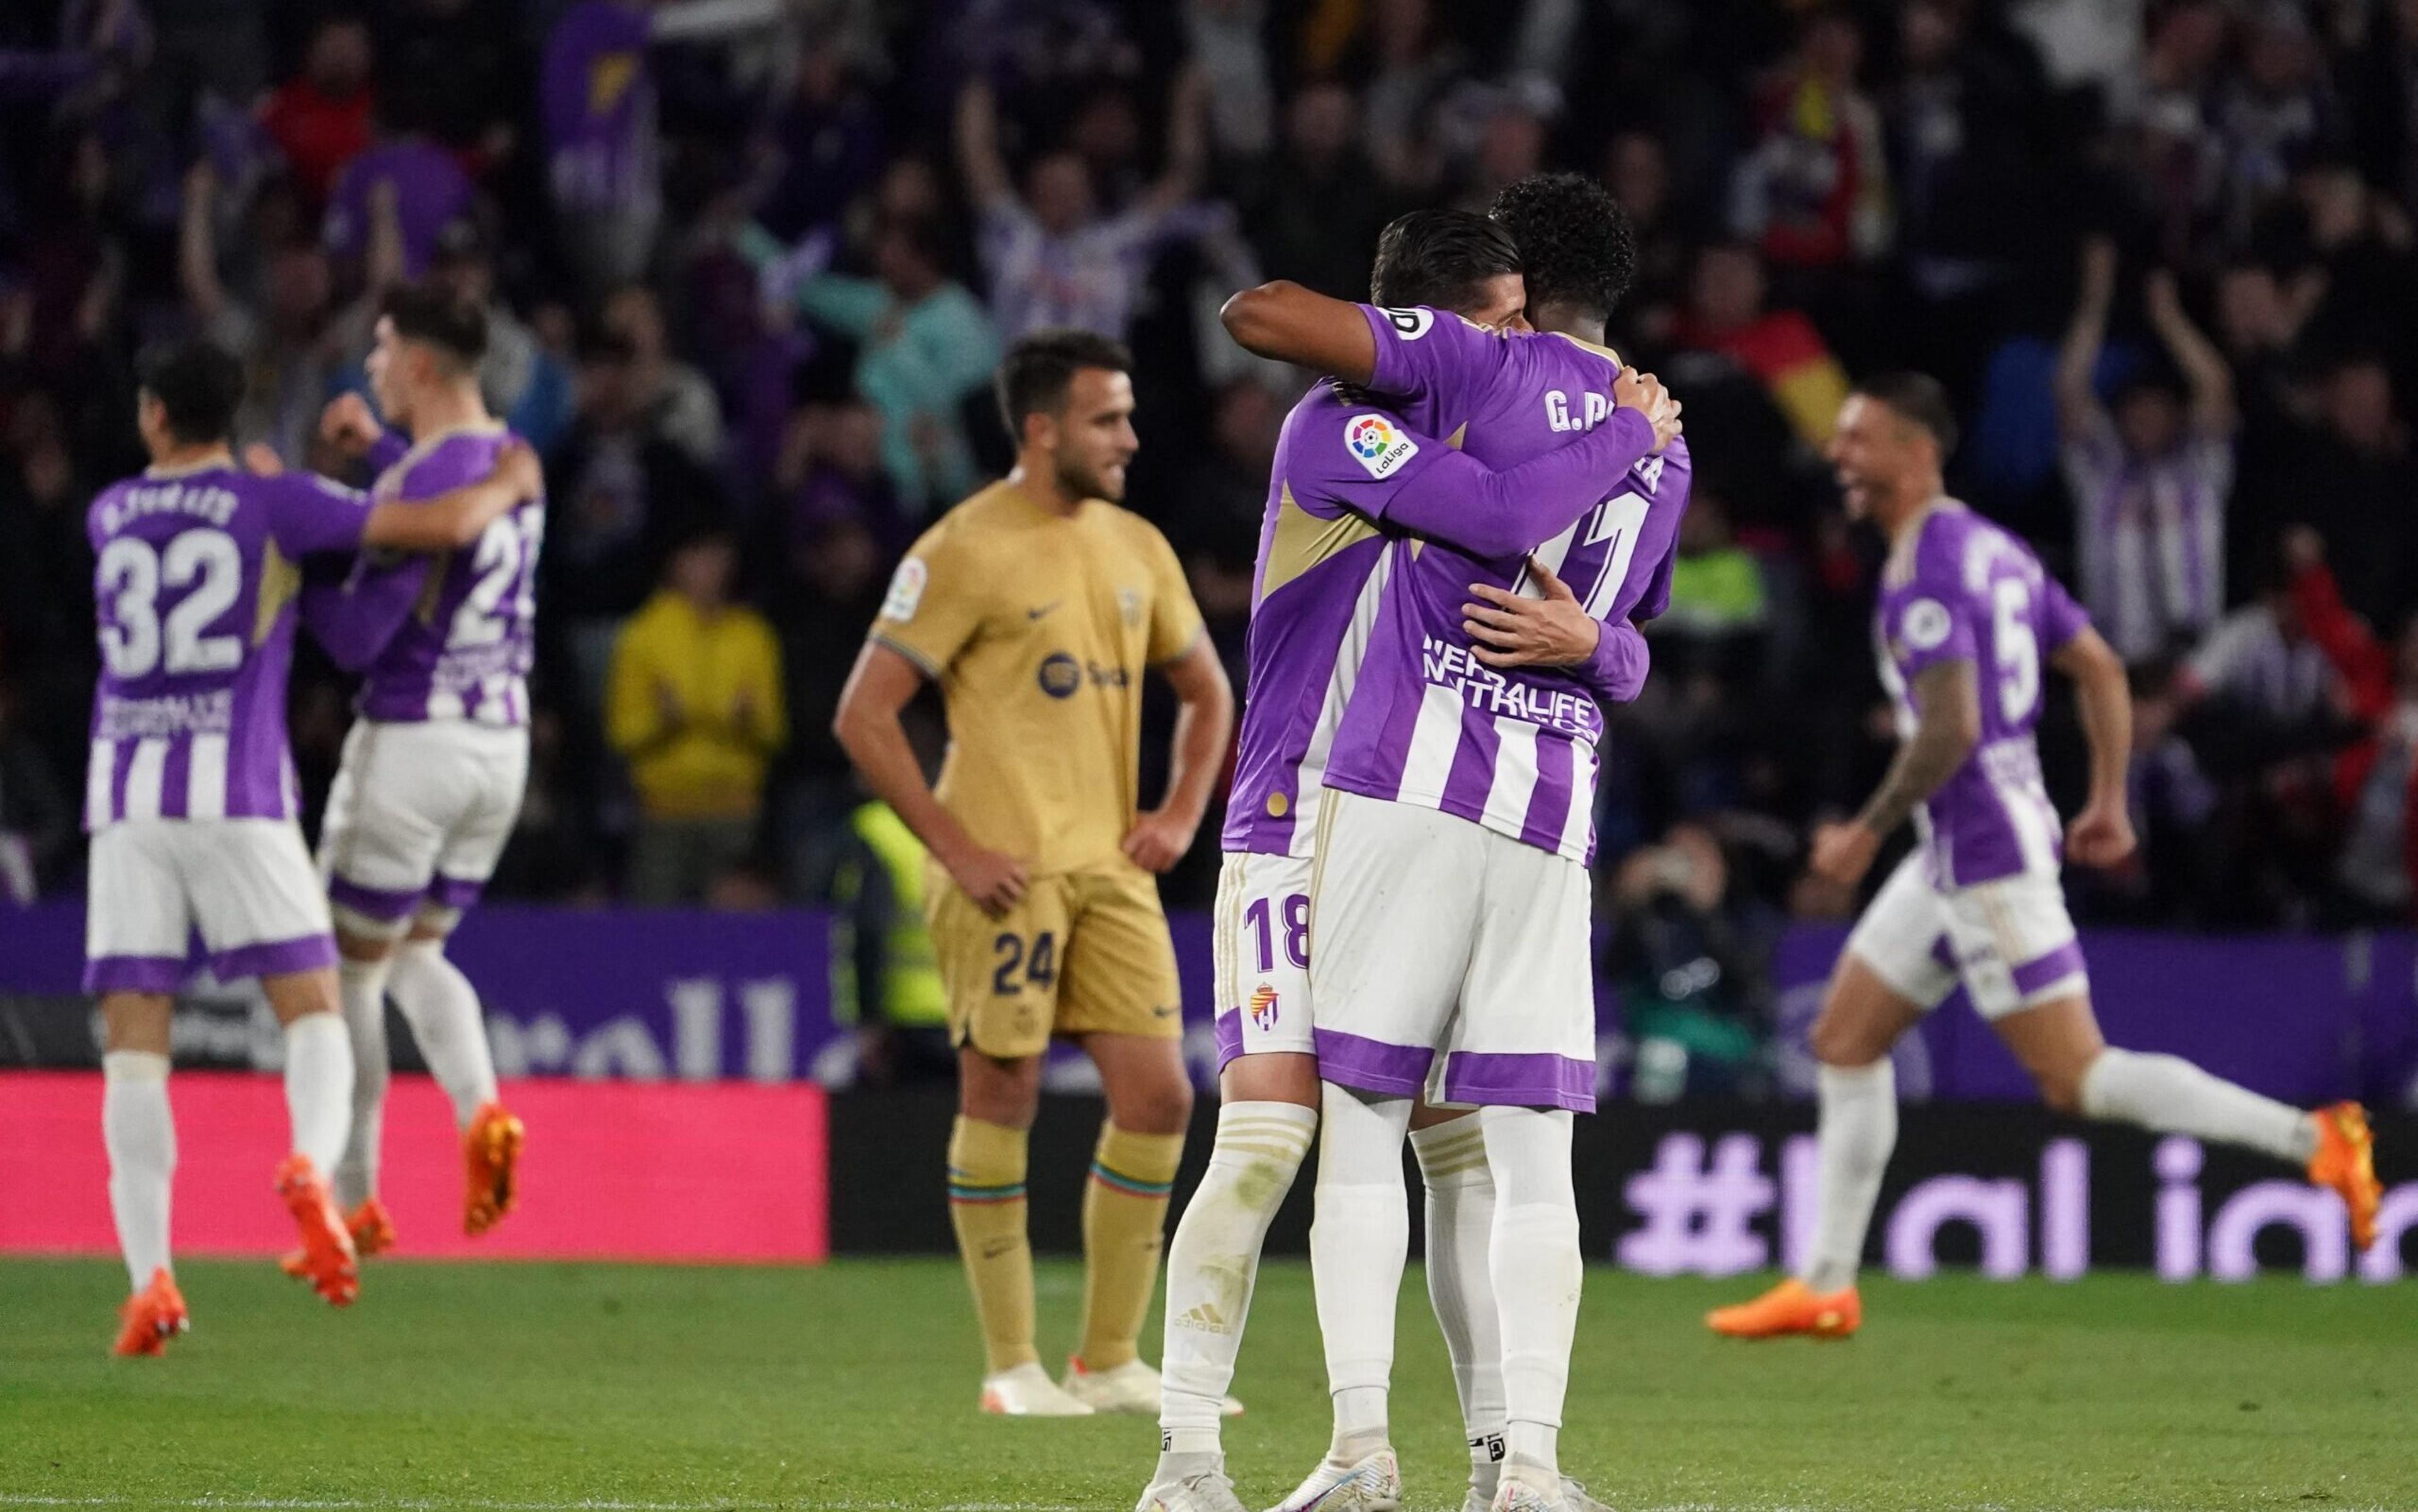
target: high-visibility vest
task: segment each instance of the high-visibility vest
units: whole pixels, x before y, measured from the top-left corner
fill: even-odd
[[[857,955],[865,930],[879,931],[881,958],[880,1014],[884,1022],[905,1028],[941,1027],[948,1022],[947,1000],[924,917],[926,849],[907,826],[885,803],[871,801],[850,815],[850,828],[861,844],[835,875],[834,895],[836,911],[833,945],[833,994],[834,1017],[853,1023],[863,1016]]]

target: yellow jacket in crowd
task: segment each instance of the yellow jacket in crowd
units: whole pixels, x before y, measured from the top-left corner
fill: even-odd
[[[654,818],[748,817],[758,812],[768,763],[788,739],[778,644],[770,624],[751,608],[729,604],[708,615],[670,588],[658,591],[622,629],[614,649],[605,709],[606,738],[626,759],[644,814]]]

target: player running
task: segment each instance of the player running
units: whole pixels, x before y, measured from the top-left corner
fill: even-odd
[[[2296,1164],[2347,1202],[2354,1245],[2372,1244],[2380,1195],[2364,1110],[2349,1102],[2307,1114],[2214,1077],[2180,1059],[2106,1046],[2092,1013],[2086,970],[2058,882],[2059,835],[2034,744],[2046,665],[2074,680],[2091,757],[2090,795],[2063,837],[2072,860],[2092,867],[2119,863],[2135,846],[2125,798],[2132,711],[2123,665],[2074,603],[2018,540],[1944,494],[1941,468],[1955,441],[1953,418],[1941,387],[1922,375],[1893,374],[1856,386],[1829,448],[1850,515],[1876,524],[1890,543],[1875,626],[1882,677],[1897,705],[1904,744],[1880,787],[1856,818],[1816,831],[1811,866],[1827,879],[1854,886],[1887,836],[1910,814],[1921,844],[1887,880],[1848,939],[1811,1038],[1819,1065],[1820,1203],[1807,1268],[1753,1301],[1708,1314],[1714,1331],[1739,1337],[1852,1336],[1862,1320],[1855,1276],[1897,1126],[1890,1047],[1959,983],[2057,1110],[2244,1146]]]
[[[456,551],[391,571],[339,606],[313,600],[314,632],[365,676],[326,813],[318,859],[334,910],[344,1007],[356,1058],[350,1136],[334,1184],[360,1251],[374,1255],[396,1242],[392,1220],[376,1196],[383,1105],[390,1077],[383,1001],[390,991],[453,1109],[465,1171],[464,1232],[480,1235],[514,1206],[523,1123],[501,1105],[476,989],[444,954],[447,939],[491,874],[517,819],[528,762],[527,680],[534,659],[535,570],[545,520],[543,494],[533,490]],[[485,313],[432,288],[399,288],[386,296],[366,370],[381,412],[412,444],[383,433],[357,398],[331,405],[327,427],[343,445],[385,462],[373,496],[406,508],[481,474],[513,440],[487,410],[477,378],[486,344]]]
[[[356,1255],[323,1179],[342,1153],[352,1072],[338,1000],[329,917],[297,822],[299,802],[283,719],[301,563],[310,556],[375,547],[441,550],[469,540],[539,485],[535,460],[521,447],[491,459],[479,479],[422,506],[383,504],[306,476],[256,477],[237,467],[229,437],[243,389],[240,364],[220,349],[195,342],[147,356],[141,369],[136,420],[152,466],[102,492],[88,509],[102,669],[96,693],[84,812],[91,841],[85,990],[99,994],[105,1032],[103,1120],[113,1213],[132,1284],[115,1352],[154,1355],[189,1322],[173,1274],[168,1229],[176,1142],[167,1092],[172,999],[186,974],[189,934],[200,933],[212,971],[222,977],[258,976],[286,1035],[285,1086],[294,1145],[274,1181],[301,1238],[305,1275],[323,1298],[344,1306],[358,1293]]]
[[[1217,1146],[1171,1248],[1161,1463],[1140,1504],[1187,1511],[1237,1505],[1223,1473],[1215,1406],[1231,1378],[1260,1245],[1308,1147],[1319,1094],[1307,968],[1308,897],[1322,795],[1320,773],[1385,581],[1385,530],[1411,530],[1486,555],[1512,552],[1564,530],[1616,489],[1622,475],[1662,441],[1642,412],[1677,416],[1652,380],[1621,374],[1615,394],[1634,414],[1501,474],[1370,407],[1342,383],[1322,384],[1289,417],[1272,485],[1251,636],[1252,685],[1245,714],[1215,936],[1223,1103]],[[1392,305],[1437,305],[1485,326],[1523,327],[1523,312],[1558,323],[1592,305],[1595,335],[1632,265],[1626,220],[1600,191],[1571,196],[1584,181],[1537,178],[1506,194],[1495,222],[1452,212],[1406,215],[1382,237],[1371,283],[1377,299]],[[1495,1374],[1471,1340],[1471,1314],[1482,1313],[1487,1355],[1494,1331],[1483,1264],[1492,1180],[1461,1129],[1416,1136],[1430,1180],[1431,1288],[1464,1387]],[[1538,598],[1494,589],[1476,655],[1489,664],[1567,664],[1605,702],[1633,698],[1646,670],[1644,642],[1626,623],[1599,624],[1538,561]],[[1385,1469],[1303,1489],[1337,1506],[1400,1495],[1389,1459]],[[1580,219],[1591,237],[1560,239],[1538,214],[1523,230],[1547,249],[1534,261],[1504,233],[1514,200],[1521,209]],[[1477,1431],[1472,1501],[1491,1501],[1501,1438],[1498,1388],[1490,1430]],[[1456,1236],[1452,1214],[1474,1222],[1474,1285],[1444,1257]],[[1324,556],[1286,561],[1281,542],[1316,526]]]
[[[1192,1097],[1179,1053],[1179,993],[1173,952],[1153,879],[1188,850],[1226,749],[1232,696],[1172,551],[1155,528],[1118,505],[1135,442],[1129,359],[1121,344],[1083,331],[1042,331],[1018,341],[999,370],[1001,410],[1019,451],[1011,475],[956,506],[921,539],[901,564],[840,700],[834,731],[869,784],[926,846],[936,865],[926,906],[960,1063],[960,1108],[947,1157],[951,1212],[987,1352],[982,1410],[1020,1416],[1155,1412],[1159,1375],[1136,1354]],[[1086,1275],[1082,1341],[1061,1387],[1037,1363],[1025,1196],[1027,1135],[1038,1105],[1041,1057],[1052,1036],[1074,1040],[1098,1067],[1110,1107],[1084,1198]],[[1158,809],[1138,813],[1138,742],[1143,675],[1164,674],[1180,702],[1167,796]],[[952,741],[937,787],[927,787],[898,715],[926,678],[941,683]]]
[[[1473,1191],[1449,1249],[1484,1226],[1496,1285],[1488,1299],[1483,1267],[1452,1268],[1450,1278],[1477,1281],[1470,1330],[1456,1352],[1471,1421],[1501,1413],[1495,1507],[1566,1506],[1555,1445],[1582,1271],[1569,1162],[1571,1112],[1594,1107],[1593,1005],[1587,968],[1594,771],[1603,714],[1585,684],[1564,669],[1493,666],[1475,654],[1487,606],[1470,603],[1474,585],[1514,593],[1534,572],[1523,557],[1476,557],[1437,543],[1387,547],[1387,586],[1327,762],[1313,889],[1318,941],[1308,962],[1324,1120],[1312,1254],[1338,1421],[1328,1458],[1283,1505],[1393,1505],[1400,1493],[1385,1419],[1394,1299],[1408,1236],[1397,1163],[1416,1095],[1481,1111],[1477,1122],[1424,1139],[1431,1185],[1485,1165],[1493,1199]],[[1318,297],[1273,286],[1229,323],[1247,347],[1358,375],[1408,401],[1404,418],[1439,435],[1462,431],[1474,456],[1508,461],[1560,447],[1615,414],[1612,354],[1560,337],[1507,340],[1450,316],[1342,320]],[[1618,621],[1659,598],[1689,476],[1683,450],[1641,463],[1626,487],[1536,551],[1594,617]],[[1473,1433],[1490,1465],[1497,1455],[1492,1430]],[[1500,1357],[1500,1407],[1486,1399]]]

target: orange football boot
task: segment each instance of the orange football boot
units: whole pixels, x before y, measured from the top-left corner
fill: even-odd
[[[2349,1210],[2351,1239],[2357,1250],[2364,1253],[2375,1242],[2382,1188],[2373,1168],[2374,1137],[2364,1109],[2359,1103],[2346,1101],[2321,1108],[2311,1115],[2318,1123],[2319,1143],[2307,1167],[2307,1179],[2314,1184],[2336,1191]]]
[[[391,1249],[397,1242],[396,1230],[390,1213],[375,1196],[359,1205],[345,1220],[345,1227],[353,1241],[358,1258],[367,1258]],[[310,1273],[306,1252],[295,1249],[282,1256],[279,1264],[286,1275],[303,1279]]]
[[[170,1337],[189,1330],[190,1321],[186,1305],[168,1270],[160,1267],[143,1290],[130,1296],[120,1308],[122,1327],[113,1350],[119,1356],[161,1355]]]
[[[335,1306],[348,1306],[359,1294],[358,1253],[325,1182],[308,1157],[298,1153],[289,1155],[277,1171],[276,1188],[296,1223],[301,1245],[304,1275],[316,1292]]]
[[[481,1107],[464,1136],[466,1176],[465,1234],[475,1236],[483,1233],[514,1207],[516,1166],[526,1138],[523,1122],[493,1100]]]
[[[1816,1295],[1800,1280],[1792,1276],[1751,1302],[1716,1309],[1706,1315],[1706,1324],[1716,1332],[1733,1337],[1758,1339],[1802,1334],[1828,1340],[1847,1338],[1860,1326],[1860,1301],[1853,1286],[1825,1296]]]

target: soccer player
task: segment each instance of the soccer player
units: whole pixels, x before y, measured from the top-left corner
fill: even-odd
[[[949,512],[903,559],[841,698],[834,731],[872,788],[924,842],[937,865],[926,905],[959,1058],[960,1108],[949,1150],[950,1207],[987,1351],[981,1408],[1018,1416],[1156,1411],[1158,1374],[1136,1355],[1192,1096],[1178,1050],[1179,992],[1171,946],[1153,880],[1188,849],[1226,748],[1232,697],[1173,553],[1156,529],[1117,505],[1135,450],[1130,360],[1121,344],[1083,331],[1033,332],[1012,345],[997,377],[1002,415],[1019,448],[1014,471]],[[1084,1199],[1086,1275],[1081,1342],[1061,1387],[1038,1365],[1025,1201],[1027,1133],[1037,1110],[1042,1053],[1053,1036],[1074,1040],[1099,1068],[1110,1107]],[[1138,739],[1143,674],[1164,674],[1180,702],[1168,794],[1158,809],[1137,813]],[[927,787],[897,716],[926,678],[940,682],[953,740],[937,787]]]
[[[1385,1418],[1396,1286],[1406,1249],[1407,1212],[1395,1170],[1416,1095],[1480,1110],[1476,1124],[1430,1135],[1423,1166],[1432,1187],[1483,1161],[1493,1188],[1485,1269],[1458,1264],[1454,1276],[1494,1275],[1493,1296],[1457,1299],[1478,1318],[1458,1356],[1473,1423],[1489,1412],[1485,1361],[1501,1358],[1501,1460],[1492,1504],[1505,1509],[1568,1505],[1555,1444],[1582,1272],[1569,1168],[1570,1113],[1594,1107],[1593,1003],[1587,965],[1594,771],[1603,714],[1587,686],[1565,669],[1492,665],[1475,654],[1490,595],[1516,593],[1534,570],[1521,554],[1488,558],[1404,542],[1388,546],[1388,583],[1326,765],[1313,895],[1318,939],[1308,963],[1323,1095],[1321,1161],[1311,1249],[1337,1417],[1329,1456],[1284,1505],[1388,1505],[1400,1496]],[[1563,445],[1615,414],[1611,354],[1561,336],[1509,341],[1449,316],[1343,320],[1318,296],[1273,284],[1230,313],[1229,328],[1252,350],[1339,371],[1405,401],[1412,424],[1464,438],[1480,460],[1524,458]],[[1678,448],[1638,466],[1626,487],[1536,552],[1598,619],[1625,619],[1660,598],[1689,480],[1688,457]]]
[[[2364,1111],[2349,1102],[2307,1114],[2221,1080],[2179,1059],[2106,1046],[2092,1013],[2086,969],[2058,884],[2059,835],[2033,742],[2046,665],[2074,680],[2092,763],[2089,799],[2064,832],[2064,851],[2082,865],[2112,866],[2134,848],[2125,791],[2132,713],[2122,663],[2023,543],[1944,493],[1941,472],[1956,434],[1945,392],[1927,376],[1890,374],[1856,386],[1829,448],[1850,515],[1875,523],[1890,541],[1875,627],[1882,677],[1897,704],[1904,743],[1879,787],[1856,817],[1818,829],[1810,863],[1818,875],[1850,887],[1861,878],[1886,837],[1911,815],[1921,844],[1887,880],[1848,939],[1811,1038],[1819,1064],[1820,1204],[1806,1269],[1752,1302],[1712,1311],[1708,1325],[1734,1337],[1849,1336],[1861,1323],[1855,1276],[1896,1125],[1890,1047],[1960,982],[2056,1110],[2243,1146],[2304,1167],[2310,1181],[2342,1195],[2358,1247],[2373,1243],[2380,1193]]]
[[[176,1144],[167,1092],[172,1000],[185,974],[189,934],[197,930],[219,976],[257,975],[286,1035],[285,1082],[294,1151],[277,1169],[276,1188],[296,1223],[313,1287],[337,1306],[358,1294],[356,1256],[323,1178],[342,1153],[352,1072],[338,1000],[329,915],[297,823],[298,795],[284,726],[285,690],[296,624],[293,598],[304,557],[373,546],[438,550],[469,539],[539,484],[535,461],[524,448],[492,460],[483,479],[424,506],[366,505],[360,496],[306,477],[256,477],[237,467],[229,438],[243,383],[239,363],[220,349],[197,342],[147,355],[141,370],[136,420],[152,466],[101,492],[88,510],[102,667],[95,700],[84,815],[91,840],[85,989],[99,995],[105,1039],[103,1123],[114,1215],[132,1285],[115,1348],[120,1354],[156,1354],[188,1321],[169,1255],[169,1213]]]
[[[390,1077],[383,1001],[390,991],[453,1109],[465,1171],[464,1232],[480,1235],[513,1207],[523,1123],[501,1105],[476,989],[445,955],[446,939],[482,891],[513,831],[525,786],[528,756],[527,680],[534,657],[535,571],[544,525],[543,496],[534,490],[470,542],[444,556],[398,568],[360,590],[359,603],[313,619],[321,639],[365,671],[354,724],[329,800],[318,856],[336,920],[344,1011],[353,1037],[355,1077],[350,1135],[334,1184],[357,1246],[373,1255],[395,1243],[392,1221],[376,1196],[383,1105]],[[488,412],[477,380],[486,344],[485,312],[431,288],[405,287],[386,296],[366,370],[380,410],[412,443],[387,436],[356,398],[331,406],[325,425],[343,446],[387,459],[373,496],[406,508],[482,473],[513,440]]]
[[[1215,1407],[1231,1378],[1260,1245],[1307,1149],[1319,1101],[1306,935],[1324,764],[1384,586],[1385,529],[1407,530],[1482,555],[1510,554],[1566,530],[1617,489],[1622,477],[1665,441],[1651,415],[1677,416],[1652,382],[1623,373],[1614,383],[1626,418],[1502,473],[1409,429],[1339,382],[1319,386],[1289,417],[1271,488],[1251,636],[1252,689],[1245,712],[1216,927],[1222,1107],[1217,1146],[1171,1248],[1161,1463],[1140,1504],[1185,1512],[1233,1505],[1220,1457]],[[1518,247],[1501,223],[1458,213],[1418,212],[1394,222],[1380,243],[1371,291],[1385,305],[1436,305],[1487,327],[1522,327],[1523,312],[1580,331],[1591,307],[1595,339],[1633,263],[1626,221],[1599,189],[1569,201],[1571,184],[1538,179],[1526,186],[1541,209],[1577,215],[1587,236],[1559,236],[1548,216],[1533,216]],[[1606,703],[1634,697],[1646,669],[1644,642],[1627,623],[1600,625],[1538,560],[1539,599],[1493,588],[1474,655],[1490,665],[1567,664]],[[1462,1131],[1439,1127],[1419,1145],[1431,1176],[1431,1287],[1465,1387],[1479,1367],[1469,1317],[1492,1308],[1483,1272],[1491,1179]],[[1400,1495],[1391,1469],[1304,1489],[1340,1505],[1370,1494]],[[1502,1426],[1497,1410],[1489,1432],[1474,1430],[1474,1498],[1491,1501]],[[1448,1263],[1449,1212],[1475,1218],[1474,1284]],[[1287,556],[1284,545],[1314,528],[1320,554]],[[1546,249],[1540,262],[1525,257],[1529,236]]]

